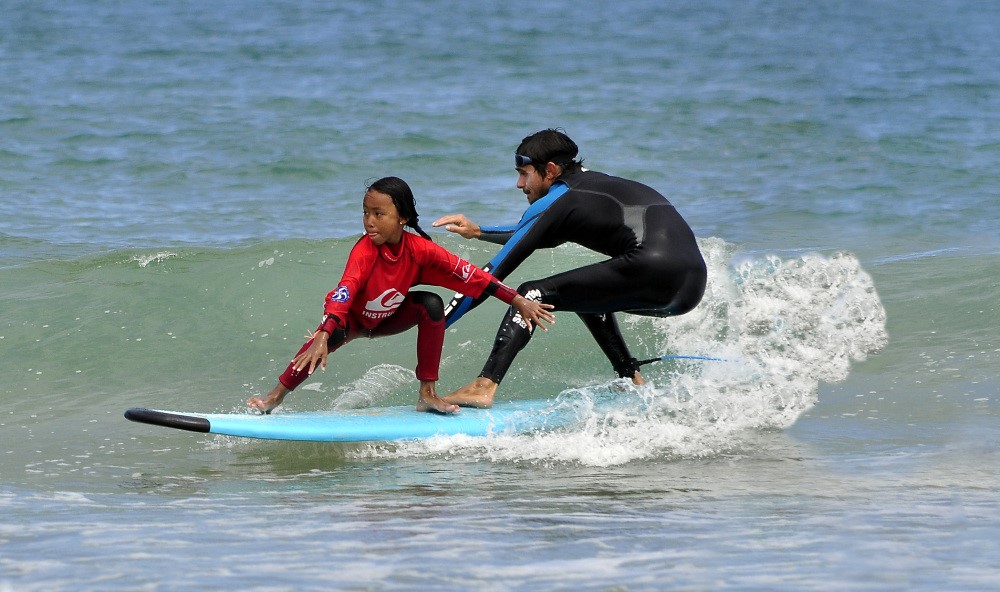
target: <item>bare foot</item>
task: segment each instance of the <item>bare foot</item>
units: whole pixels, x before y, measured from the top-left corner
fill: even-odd
[[[461,406],[480,408],[488,408],[492,407],[494,395],[499,385],[488,378],[478,377],[475,381],[451,393],[443,398],[444,401]]]
[[[289,391],[288,389],[279,383],[265,397],[252,397],[247,400],[246,404],[251,407],[258,409],[262,414],[270,414],[273,409],[280,405]]]
[[[434,382],[421,382],[419,397],[416,407],[416,411],[427,412],[435,412],[445,414],[457,413],[460,410],[458,405],[449,403],[440,398],[436,393]]]
[[[627,385],[619,379],[612,382],[610,388],[616,392],[623,393],[629,390]],[[641,386],[645,384],[645,380],[637,370],[631,379],[633,387]]]

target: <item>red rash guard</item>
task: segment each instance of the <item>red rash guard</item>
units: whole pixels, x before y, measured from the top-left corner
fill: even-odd
[[[368,237],[362,237],[353,247],[338,287],[327,295],[324,310],[326,317],[320,329],[332,334],[335,329],[343,329],[349,316],[366,329],[372,329],[391,316],[402,303],[410,288],[418,284],[439,286],[475,297],[490,293],[509,305],[518,294],[488,273],[432,242],[412,233],[404,232],[400,244],[376,246]]]

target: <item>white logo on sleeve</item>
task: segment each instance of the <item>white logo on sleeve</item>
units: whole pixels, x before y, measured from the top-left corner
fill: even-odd
[[[454,275],[459,278],[464,282],[468,282],[474,273],[474,269],[472,264],[462,259],[458,259],[454,271]]]
[[[385,318],[391,315],[402,303],[405,299],[405,295],[394,288],[389,288],[378,296],[366,303],[364,310],[364,315],[370,318],[377,319]]]

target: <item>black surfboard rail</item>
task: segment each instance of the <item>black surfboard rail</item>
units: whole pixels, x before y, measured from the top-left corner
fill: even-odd
[[[142,408],[129,408],[124,415],[126,419],[137,422],[203,433],[210,432],[210,421],[205,418]]]

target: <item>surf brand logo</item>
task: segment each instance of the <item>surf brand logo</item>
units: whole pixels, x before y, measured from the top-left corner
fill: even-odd
[[[350,293],[349,289],[345,286],[339,286],[335,291],[330,294],[329,299],[330,302],[340,302],[338,303],[347,302],[350,298]]]
[[[455,275],[460,278],[463,282],[467,282],[473,274],[473,268],[472,264],[459,258],[455,270]]]
[[[394,288],[389,288],[375,298],[366,303],[364,311],[365,316],[375,319],[380,319],[388,317],[400,306],[405,299],[405,295]]]

